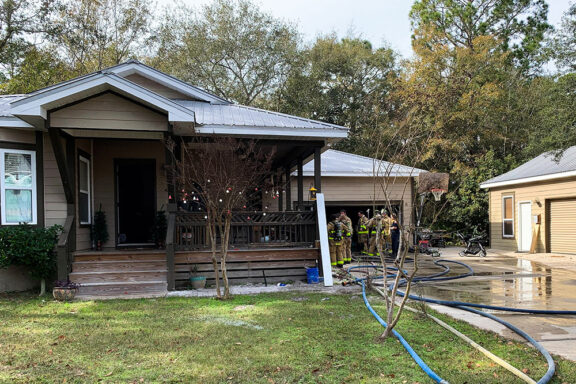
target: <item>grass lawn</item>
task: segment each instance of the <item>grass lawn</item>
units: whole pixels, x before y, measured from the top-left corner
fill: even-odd
[[[182,298],[77,302],[64,304],[26,295],[0,296],[0,382],[18,383],[39,382],[97,382],[114,383],[139,382],[238,383],[432,383],[395,339],[376,342],[382,329],[366,309],[359,294],[349,295],[292,293],[239,296],[228,302],[199,298]],[[403,322],[397,328],[427,363],[442,377],[453,383],[521,383],[519,380],[431,321],[406,312]],[[527,369],[532,378],[540,378],[546,368],[544,359],[532,349],[439,315],[443,319],[521,369]],[[557,359],[557,374],[553,383],[576,383],[576,363]],[[382,304],[374,306],[380,313],[384,313]],[[371,303],[383,303],[376,297],[371,297]]]

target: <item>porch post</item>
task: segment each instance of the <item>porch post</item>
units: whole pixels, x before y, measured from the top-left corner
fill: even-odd
[[[291,211],[292,209],[291,184],[291,176],[290,167],[287,167],[286,172],[285,170],[286,186],[285,190],[286,192],[286,211]]]
[[[298,206],[298,210],[301,210],[303,205],[303,197],[304,193],[303,180],[303,160],[302,158],[298,158],[297,163],[297,194]]]
[[[176,191],[174,179],[175,165],[174,156],[177,156],[180,154],[180,142],[174,141],[175,148],[174,149],[174,155],[168,150],[166,143],[164,143],[165,149],[165,157],[167,185],[168,199],[167,212],[174,212],[177,210],[176,201]],[[169,134],[165,136],[165,141],[169,138],[174,138]]]
[[[315,192],[320,193],[321,193],[321,148],[319,147],[315,147],[314,152],[314,187],[315,187],[317,191]]]
[[[283,190],[284,186],[283,183],[283,177],[280,168],[277,172],[277,178],[279,186],[278,193],[279,191],[278,200],[278,211],[282,211],[284,210],[283,203]]]

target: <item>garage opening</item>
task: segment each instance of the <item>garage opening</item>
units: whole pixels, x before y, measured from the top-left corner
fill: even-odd
[[[564,199],[560,200],[548,200],[548,252],[555,253],[575,253],[574,244],[574,239],[576,239],[576,222],[573,217],[576,217],[576,199]]]
[[[326,216],[329,221],[333,214],[339,214],[341,209],[346,210],[347,214],[353,222],[353,226],[354,234],[352,238],[352,251],[359,254],[361,251],[361,247],[358,242],[357,232],[358,218],[358,212],[363,211],[369,219],[374,216],[374,208],[372,202],[364,202],[366,203],[356,202],[353,203],[349,202],[331,202],[329,201],[325,203]],[[398,214],[399,220],[402,220],[402,214],[401,209],[402,205],[401,202],[394,202],[391,204],[394,212]],[[377,202],[375,205],[379,210],[387,206],[385,202]]]

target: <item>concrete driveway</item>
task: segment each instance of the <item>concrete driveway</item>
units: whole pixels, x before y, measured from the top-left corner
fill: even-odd
[[[474,276],[452,281],[418,284],[413,293],[444,300],[453,300],[518,308],[557,310],[576,310],[576,267],[572,270],[555,267],[535,261],[525,259],[519,256],[501,255],[491,251],[486,258],[457,256],[460,248],[441,249],[442,254],[441,258],[462,261],[474,269]],[[516,314],[501,312],[490,312],[524,330],[552,353],[568,359],[576,361],[576,316],[555,316]],[[494,331],[506,337],[518,339],[520,338],[500,324],[489,319],[464,311],[437,305],[431,305],[436,310],[467,321],[479,327]],[[424,275],[440,271],[434,266],[432,256],[421,256],[420,273]],[[452,275],[466,272],[466,268],[450,265]]]

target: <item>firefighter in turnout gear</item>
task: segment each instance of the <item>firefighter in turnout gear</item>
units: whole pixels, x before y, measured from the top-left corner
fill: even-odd
[[[339,221],[345,225],[349,229],[345,234],[343,243],[344,257],[344,264],[351,263],[352,259],[352,255],[351,250],[352,242],[353,228],[352,221],[347,215],[346,210],[342,209],[340,213]]]
[[[382,223],[382,239],[381,246],[382,244],[382,249],[385,250],[391,249],[391,234],[390,230],[392,222],[392,219],[384,209],[382,211],[382,218],[383,216]]]
[[[369,220],[368,224],[370,235],[370,240],[368,254],[370,256],[379,256],[377,248],[377,241],[383,251],[384,250],[385,244],[385,230],[387,221],[383,219],[382,215],[377,210],[375,216]]]
[[[369,237],[368,226],[369,219],[365,215],[363,211],[358,211],[358,227],[357,225],[358,242],[362,248],[362,254],[368,254],[368,241]]]
[[[346,225],[339,221],[339,214],[335,214],[331,216],[331,221],[327,225],[331,265],[336,266],[342,268],[344,264],[344,251],[343,244],[345,235],[349,230]]]

